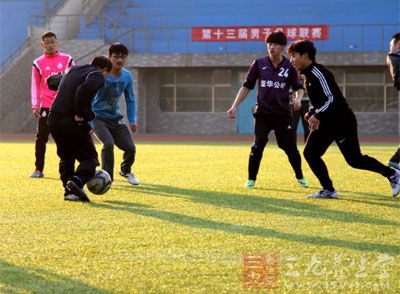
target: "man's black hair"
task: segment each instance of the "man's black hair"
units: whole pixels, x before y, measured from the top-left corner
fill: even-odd
[[[46,31],[48,32],[44,32],[41,37],[41,39],[43,42],[45,38],[54,37],[56,40],[57,38],[57,37],[55,33],[50,31]]]
[[[397,44],[398,41],[400,41],[400,32],[395,34],[392,36],[392,40],[393,38]]]
[[[110,45],[108,49],[108,53],[111,58],[112,53],[113,54],[117,54],[128,55],[128,48],[124,45],[120,43],[115,43],[111,45]]]
[[[290,55],[295,52],[300,53],[298,54],[302,55],[307,52],[309,58],[313,61],[315,61],[315,58],[317,51],[313,43],[313,42],[306,40],[299,40],[289,45],[289,46],[286,51]]]
[[[265,37],[265,41],[268,45],[268,43],[275,43],[281,45],[286,46],[287,42],[287,40],[286,36],[283,32],[279,31],[277,32],[273,32],[267,35],[266,39]]]
[[[104,69],[105,69],[106,67],[107,71],[111,71],[112,67],[112,63],[108,57],[106,56],[97,56],[91,61],[90,65],[91,65],[97,68]]]

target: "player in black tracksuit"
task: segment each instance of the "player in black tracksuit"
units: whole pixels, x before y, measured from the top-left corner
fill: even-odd
[[[311,131],[304,150],[304,156],[312,170],[321,183],[323,190],[309,196],[309,198],[336,198],[338,197],[328,173],[327,167],[321,157],[330,145],[335,141],[348,164],[355,168],[372,171],[381,174],[389,179],[392,189],[392,195],[397,196],[400,191],[400,173],[384,165],[375,159],[361,153],[357,132],[357,121],[354,113],[348,104],[335,81],[333,74],[322,65],[315,62],[316,49],[311,41],[298,41],[289,45],[288,52],[291,57],[291,62],[297,70],[300,70],[305,77],[305,85],[310,99],[313,106],[306,115]]]
[[[99,89],[104,85],[107,74],[111,71],[112,65],[111,61],[105,56],[99,56],[94,58],[90,65],[73,66],[64,76],[61,81],[59,87],[59,91],[51,107],[48,119],[48,123],[51,134],[55,141],[57,146],[57,153],[60,158],[59,170],[61,179],[65,189],[64,200],[79,201],[90,202],[83,188],[87,181],[95,175],[95,169],[99,164],[98,157],[90,132],[91,128],[87,123],[95,117],[91,110],[91,101]],[[79,164],[75,171],[75,160],[78,160]]]
[[[390,44],[390,49],[389,53],[387,57],[387,62],[389,69],[390,75],[393,81],[393,86],[400,92],[400,32],[393,35]],[[388,161],[388,165],[399,170],[400,170],[400,145],[396,151],[393,155]]]

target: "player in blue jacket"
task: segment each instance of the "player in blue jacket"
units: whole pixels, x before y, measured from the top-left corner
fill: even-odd
[[[123,95],[125,98],[127,113],[130,129],[133,134],[137,131],[136,114],[136,99],[133,90],[132,74],[124,67],[128,54],[127,47],[119,43],[115,43],[110,46],[108,51],[113,67],[111,73],[107,78],[104,87],[100,89],[93,101],[92,108],[96,116],[93,124],[95,134],[103,144],[101,155],[102,163],[102,169],[108,172],[113,181],[114,159],[114,145],[124,151],[123,158],[120,169],[119,174],[127,179],[130,184],[138,186],[139,182],[131,170],[135,160],[136,148],[131,134],[127,126],[123,121],[121,111],[118,104]]]

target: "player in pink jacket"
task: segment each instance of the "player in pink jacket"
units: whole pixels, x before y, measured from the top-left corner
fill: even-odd
[[[61,72],[74,65],[73,60],[71,56],[57,51],[57,36],[52,32],[45,32],[41,37],[41,46],[44,50],[44,54],[33,61],[32,74],[31,91],[32,111],[34,115],[38,120],[35,147],[35,171],[28,177],[33,178],[43,178],[44,161],[46,149],[46,144],[48,140],[49,132],[47,120],[49,109],[57,93],[56,91],[49,90],[46,81],[48,76]]]

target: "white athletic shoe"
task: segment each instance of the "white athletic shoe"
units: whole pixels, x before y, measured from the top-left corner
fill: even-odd
[[[138,185],[140,184],[138,180],[133,173],[122,173],[120,170],[119,174],[123,177],[127,178],[128,182],[133,185]]]
[[[337,193],[336,190],[332,191],[333,192],[326,190],[322,190],[318,192],[313,194],[309,194],[308,197],[309,198],[315,199],[316,198],[335,199],[339,198]]]
[[[395,197],[400,193],[400,173],[399,171],[395,171],[395,174],[389,178],[390,184],[392,188],[392,196]]]
[[[80,199],[77,195],[73,194],[69,194],[65,196],[64,195],[64,200],[69,201],[80,201]]]
[[[29,174],[29,178],[43,178],[44,176],[43,172],[39,171],[40,170],[35,170],[30,176]]]

